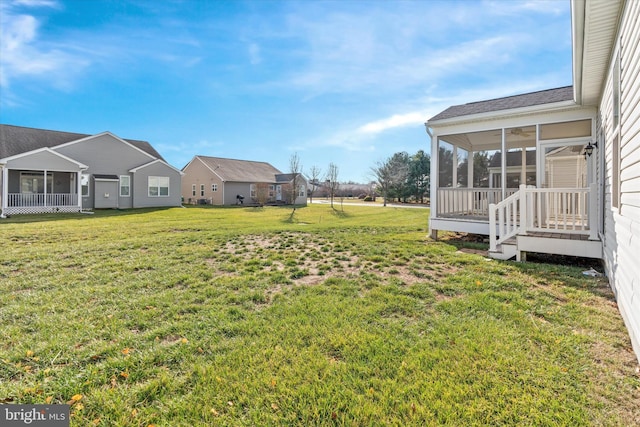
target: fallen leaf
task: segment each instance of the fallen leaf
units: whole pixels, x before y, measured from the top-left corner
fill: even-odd
[[[83,395],[79,394],[76,394],[71,397],[71,400],[67,401],[68,406],[69,405],[73,405],[75,404],[83,398]]]
[[[137,409],[134,408],[131,412],[131,416],[135,417],[136,416],[138,412]]]
[[[34,354],[35,353],[31,350],[27,350],[26,352],[26,356],[28,357],[32,357]]]
[[[279,408],[277,404],[273,403],[272,402],[271,407],[274,410],[278,410]]]
[[[333,420],[337,419],[337,414],[336,412],[332,412],[331,415],[331,419]]]
[[[122,372],[121,371],[119,375],[124,378],[125,378],[125,379],[129,377],[129,373],[125,371]]]
[[[52,396],[48,396],[45,400],[46,405],[47,404],[50,404],[52,402],[53,398]]]
[[[233,406],[233,402],[232,401],[228,401],[227,403],[229,406]]]
[[[100,418],[96,418],[98,419],[95,419],[92,421],[92,425],[96,426],[100,424],[101,420]]]
[[[182,338],[181,341],[182,344],[184,344],[188,343],[188,339],[184,338]]]
[[[74,406],[75,410],[82,410],[84,407],[85,406],[81,403],[78,403]]]
[[[213,415],[217,417],[218,415],[219,417],[219,412],[215,409],[213,407],[210,411]]]
[[[120,352],[125,355],[129,355],[131,351],[131,349],[129,348],[125,348]]]

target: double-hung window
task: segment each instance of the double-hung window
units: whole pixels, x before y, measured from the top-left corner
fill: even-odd
[[[170,181],[169,177],[148,176],[148,197],[169,197],[169,185]]]
[[[89,197],[89,191],[90,175],[86,174],[82,174],[81,177],[81,195],[85,197]]]
[[[130,195],[130,176],[126,175],[122,176],[120,176],[119,186],[120,192],[119,190],[119,195],[122,197],[129,197]]]

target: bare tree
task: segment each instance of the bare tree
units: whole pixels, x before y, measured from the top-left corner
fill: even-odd
[[[257,183],[255,188],[256,188],[255,198],[254,201],[261,207],[265,205],[269,201],[270,197],[270,191],[269,184],[265,183]]]
[[[339,187],[338,176],[339,171],[338,166],[331,162],[328,167],[327,173],[325,177],[327,182],[328,187],[331,200],[331,206],[333,209],[333,204],[335,195]]]
[[[319,181],[321,174],[321,170],[318,166],[313,165],[309,171],[309,182],[311,186],[309,193],[310,202],[312,202],[314,193],[319,186]]]
[[[290,197],[291,202],[295,207],[297,196],[299,191],[299,187],[301,179],[300,178],[302,171],[302,167],[300,164],[300,160],[297,153],[291,155],[289,163],[289,169],[292,176],[291,182]]]

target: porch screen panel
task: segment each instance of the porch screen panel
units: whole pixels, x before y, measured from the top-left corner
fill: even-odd
[[[530,125],[521,127],[509,128],[505,130],[507,152],[506,157],[506,188],[514,190],[518,189],[521,184],[536,186],[536,125]]]
[[[469,180],[468,166],[469,158],[469,152],[461,148],[457,148],[457,183],[456,187],[467,187]]]
[[[439,140],[438,155],[438,164],[439,168],[438,181],[438,187],[453,187],[453,170],[454,166],[453,151],[453,145],[450,144],[442,140]]]

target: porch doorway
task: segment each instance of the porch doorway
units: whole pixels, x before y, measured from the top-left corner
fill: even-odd
[[[573,229],[584,230],[588,228],[589,192],[590,164],[583,150],[588,141],[579,141],[581,142],[546,144],[542,144],[540,165],[542,169],[540,191],[532,200],[533,205],[538,211],[539,225],[545,228],[565,228],[569,223]]]
[[[588,163],[584,152],[584,148],[588,141],[583,143],[567,145],[568,144],[545,144],[541,151],[543,156],[540,163],[544,168],[544,172],[541,176],[542,178],[541,187],[546,188],[584,188],[588,187]]]

